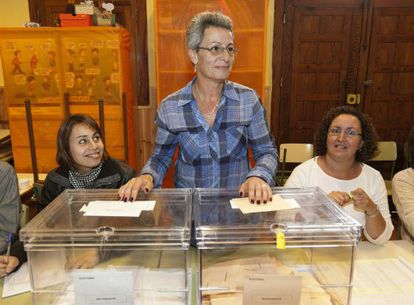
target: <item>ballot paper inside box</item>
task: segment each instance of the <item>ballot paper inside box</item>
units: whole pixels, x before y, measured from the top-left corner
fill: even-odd
[[[348,305],[352,286],[352,271],[354,263],[354,253],[361,236],[361,225],[334,203],[318,188],[296,189],[274,188],[273,207],[263,204],[259,205],[246,202],[252,206],[245,207],[245,202],[239,200],[238,190],[200,189],[195,190],[193,213],[198,256],[198,304],[229,304],[236,305],[259,304],[288,304],[292,305],[307,304],[333,304]],[[278,237],[282,236],[285,243],[277,243]]]
[[[190,304],[191,296],[191,272],[189,264],[189,248],[191,221],[191,205],[192,191],[188,189],[175,190],[171,189],[155,190],[148,194],[140,193],[137,202],[118,202],[117,190],[101,190],[66,190],[43,210],[21,230],[21,237],[27,252],[33,290],[32,301],[34,305],[45,304],[105,304],[111,300],[118,305],[141,304]]]

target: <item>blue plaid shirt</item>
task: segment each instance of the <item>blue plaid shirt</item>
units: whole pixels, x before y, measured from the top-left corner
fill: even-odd
[[[171,163],[177,145],[179,145],[178,157],[174,167],[175,177],[175,187],[180,188],[238,188],[248,177],[255,176],[262,178],[271,185],[275,184],[274,178],[277,168],[277,150],[271,137],[266,123],[265,110],[255,92],[249,88],[226,80],[213,128],[210,127],[200,111],[192,94],[193,78],[185,87],[165,98],[159,106],[156,122],[158,128],[156,138],[154,152],[142,170],[140,174],[151,174],[154,178],[154,187],[160,187],[164,177]],[[251,169],[248,157],[248,145],[252,149],[255,162],[255,167]]]

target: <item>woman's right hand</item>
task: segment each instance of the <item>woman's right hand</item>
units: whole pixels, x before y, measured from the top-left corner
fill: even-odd
[[[146,193],[150,192],[153,188],[153,178],[151,175],[145,174],[138,177],[133,178],[130,180],[124,185],[119,188],[118,193],[120,200],[127,201],[134,201],[137,197],[139,191],[141,190]]]
[[[11,256],[8,257],[8,263],[6,263],[6,256],[0,256],[0,277],[3,277],[10,273],[19,265],[19,261],[17,257]]]
[[[341,206],[344,206],[351,202],[351,197],[348,193],[344,192],[336,191],[332,191],[328,196]]]

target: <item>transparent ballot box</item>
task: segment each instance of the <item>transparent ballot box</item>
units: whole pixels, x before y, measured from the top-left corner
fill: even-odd
[[[118,201],[117,190],[101,190],[66,190],[43,210],[27,225],[20,232],[28,258],[31,279],[33,304],[38,305],[53,304],[60,305],[79,304],[156,305],[168,305],[191,304],[191,267],[189,249],[191,226],[191,211],[192,189],[174,189],[155,190],[147,194],[140,193],[137,202],[126,202]]]
[[[238,190],[208,189],[196,189],[194,196],[194,220],[198,259],[197,275],[199,304],[229,304],[236,305],[259,304],[319,305],[332,304],[349,304],[352,285],[352,276],[356,247],[361,237],[362,226],[333,202],[318,188],[295,189],[281,188],[273,188],[273,202],[259,205],[251,204],[246,197],[246,202],[232,201],[239,196]],[[290,207],[290,209],[267,211],[273,207]],[[251,211],[252,206],[260,211]]]

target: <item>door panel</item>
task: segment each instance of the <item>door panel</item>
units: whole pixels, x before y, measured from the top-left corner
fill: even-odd
[[[373,1],[372,7],[373,13],[369,52],[369,56],[366,79],[372,81],[371,85],[366,87],[363,109],[372,117],[381,139],[388,140],[396,140],[399,145],[399,151],[401,151],[409,130],[414,124],[414,0],[404,1]]]
[[[312,142],[314,130],[320,121],[324,112],[331,107],[345,102],[346,93],[354,91],[356,86],[357,62],[357,54],[361,38],[361,29],[363,8],[358,1],[342,0],[344,1],[286,1],[286,14],[285,37],[282,72],[283,82],[281,93],[280,117],[279,134],[279,140],[283,142]]]
[[[65,8],[66,4],[65,1],[51,0],[46,1],[46,0],[39,6],[43,8],[43,12],[39,13],[39,16],[41,25],[55,26],[59,26],[59,14],[65,12]]]

